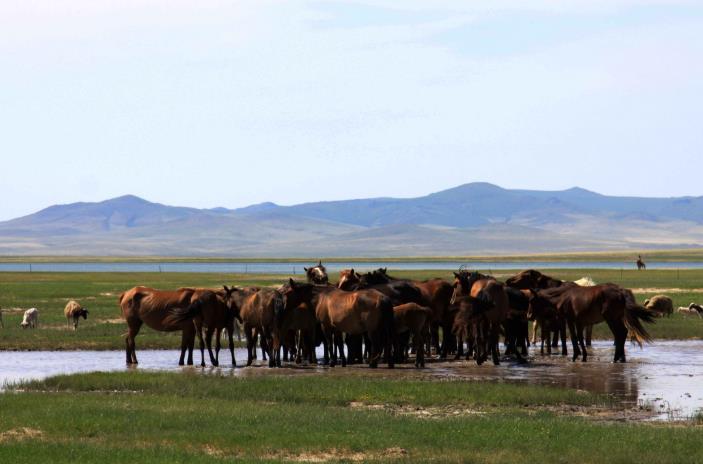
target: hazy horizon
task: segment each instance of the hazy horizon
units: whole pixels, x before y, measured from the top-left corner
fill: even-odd
[[[168,205],[236,208],[267,201],[285,205],[324,200],[382,197],[411,198],[476,181],[493,183],[507,189],[562,190],[577,186],[606,195],[653,197],[700,196],[701,141],[699,124],[703,116],[703,5],[694,1],[632,0],[558,2],[551,0],[499,0],[494,2],[284,1],[190,3],[182,0],[31,2],[9,0],[0,4],[0,110],[2,169],[0,221],[27,215],[54,204],[100,201],[127,194]]]

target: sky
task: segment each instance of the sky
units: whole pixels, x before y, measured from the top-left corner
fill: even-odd
[[[27,214],[53,204],[102,200],[129,193],[168,205],[235,208],[265,201],[283,204],[380,196],[415,197],[478,180],[509,188],[557,190],[578,186],[606,194],[636,196],[703,195],[703,1],[650,0],[326,1],[38,0],[2,0],[0,10],[0,221]]]

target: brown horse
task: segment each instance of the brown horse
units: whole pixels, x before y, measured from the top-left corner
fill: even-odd
[[[390,299],[378,290],[371,289],[347,291],[331,287],[316,286],[308,283],[298,283],[290,279],[288,284],[280,288],[284,301],[284,308],[294,308],[304,303],[315,309],[316,318],[320,322],[326,341],[330,347],[332,343],[339,350],[342,366],[346,366],[342,336],[344,333],[353,335],[366,334],[370,341],[369,367],[376,368],[381,352],[381,344],[385,341],[385,351],[389,369],[394,366],[392,347],[394,328],[393,306]],[[333,350],[330,366],[336,365],[336,356]]]
[[[318,285],[327,285],[329,282],[328,275],[325,267],[320,260],[316,266],[308,268],[304,266],[304,271],[305,271],[308,282]]]
[[[247,367],[252,364],[256,347],[257,333],[261,336],[262,351],[267,350],[269,357],[269,367],[280,367],[281,363],[280,355],[281,335],[278,329],[278,325],[283,308],[282,294],[277,290],[270,288],[249,288],[241,289],[235,288],[230,297],[239,311],[239,316],[242,321],[247,340],[247,348],[248,352]]]
[[[178,365],[183,365],[186,350],[188,350],[188,366],[193,364],[192,355],[195,333],[194,324],[189,320],[177,322],[172,321],[171,312],[176,309],[188,308],[191,304],[193,294],[192,290],[168,291],[162,291],[142,286],[137,286],[121,294],[119,300],[122,316],[128,324],[128,330],[126,337],[126,364],[137,364],[135,339],[143,323],[154,330],[170,332],[182,330],[181,353]]]
[[[421,299],[421,304],[432,309],[432,325],[433,329],[431,335],[432,342],[441,360],[446,358],[452,341],[452,326],[454,315],[449,309],[451,299],[453,292],[453,288],[451,284],[443,279],[439,278],[435,278],[421,281],[400,279],[392,277],[387,273],[387,268],[379,268],[375,273],[385,276],[390,282],[394,282],[403,281],[408,282],[414,286],[420,291]],[[438,329],[441,328],[443,333],[442,342],[441,348],[439,342]]]
[[[424,350],[424,334],[427,330],[432,317],[432,310],[427,307],[421,306],[415,303],[407,303],[393,307],[395,332],[396,336],[409,332],[413,337],[413,341],[415,345],[415,352],[416,356],[415,363],[415,367],[425,367]],[[396,355],[398,355],[401,347],[396,342]]]
[[[454,305],[461,297],[469,296],[482,302],[483,310],[472,320],[476,327],[477,337],[475,341],[477,354],[476,359],[479,365],[487,358],[487,353],[490,351],[494,365],[500,365],[498,346],[501,329],[509,314],[509,300],[503,284],[491,277],[474,272],[463,271],[455,274],[454,290],[450,303]]]
[[[201,354],[201,366],[205,366],[203,335],[203,327],[205,327],[205,341],[210,359],[213,366],[219,366],[219,354],[221,343],[220,337],[223,329],[227,330],[230,351],[232,359],[232,364],[236,367],[233,336],[235,324],[235,317],[238,317],[238,309],[231,295],[237,290],[223,285],[223,289],[215,290],[200,288],[182,288],[178,291],[192,291],[191,307],[173,309],[171,312],[173,316],[172,322],[177,323],[187,320],[192,319],[194,324],[199,343]],[[216,346],[214,356],[212,350],[212,335],[216,334]]]
[[[565,285],[574,285],[573,283],[555,279],[536,270],[530,269],[521,272],[506,280],[506,286],[520,290],[552,289],[561,287]],[[534,320],[532,331],[532,342],[536,344],[536,337],[537,329],[541,327],[542,346],[541,351],[543,351],[545,336],[548,344],[548,353],[551,354],[551,347],[557,347],[559,338],[561,338],[562,354],[564,357],[568,354],[566,346],[566,322],[558,317],[547,322],[547,326],[543,326],[541,320]],[[590,335],[587,340],[590,347]],[[553,340],[550,341],[550,337],[553,333]]]
[[[645,308],[637,304],[631,291],[614,284],[603,284],[590,287],[568,286],[552,290],[545,290],[537,292],[531,299],[529,313],[537,315],[552,311],[559,313],[566,319],[571,336],[574,352],[572,360],[575,361],[581,354],[583,363],[587,361],[587,353],[583,337],[583,330],[586,325],[605,321],[613,334],[616,347],[614,357],[614,362],[626,362],[624,345],[629,331],[635,341],[641,346],[643,342],[650,340],[650,336],[642,325],[640,321],[650,323],[654,322],[653,314]]]

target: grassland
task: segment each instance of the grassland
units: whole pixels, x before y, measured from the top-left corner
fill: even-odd
[[[276,462],[284,460],[395,461],[485,462],[490,463],[535,462],[629,462],[690,463],[703,461],[699,429],[658,425],[628,424],[564,415],[573,411],[604,411],[615,407],[608,398],[576,391],[521,385],[446,381],[392,380],[368,374],[358,377],[340,370],[329,376],[288,377],[278,374],[241,378],[234,377],[135,372],[62,376],[18,386],[17,390],[0,396],[0,462],[24,463],[123,462]]]
[[[125,324],[121,319],[117,301],[120,293],[137,284],[166,289],[187,286],[219,287],[223,284],[252,285],[277,285],[290,276],[276,275],[183,273],[0,273],[0,306],[3,310],[5,328],[0,330],[0,350],[19,350],[122,349]],[[644,272],[629,270],[546,270],[550,274],[562,279],[573,280],[588,275],[598,282],[614,282],[637,291],[637,297],[641,301],[662,289],[673,298],[675,305],[686,306],[692,301],[703,302],[703,270],[651,270]],[[703,320],[675,315],[661,320],[649,328],[654,338],[682,339],[703,338]],[[179,346],[179,335],[156,332],[144,327],[138,339],[138,348],[175,348]],[[66,301],[73,298],[80,301],[90,309],[88,321],[81,320],[78,332],[67,329],[63,311]],[[40,328],[36,330],[24,330],[19,327],[23,309],[36,306],[40,311]],[[396,276],[417,279],[433,277],[452,278],[450,271],[393,271]],[[596,337],[610,337],[607,328],[603,325],[596,328]],[[501,271],[494,274],[499,278],[505,278],[515,271]]]

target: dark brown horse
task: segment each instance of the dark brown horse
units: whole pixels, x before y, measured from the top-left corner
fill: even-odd
[[[191,305],[187,308],[176,308],[171,311],[174,323],[178,323],[189,319],[193,320],[201,351],[201,366],[205,366],[203,335],[203,328],[205,328],[205,341],[210,359],[213,366],[219,366],[219,354],[221,343],[221,330],[226,329],[228,334],[229,346],[233,366],[236,366],[233,336],[235,324],[235,319],[238,315],[238,309],[232,297],[235,287],[223,286],[223,289],[215,290],[200,288],[183,288],[178,291],[192,291]],[[214,356],[212,349],[212,338],[214,333],[216,337],[216,346]]]
[[[478,364],[482,364],[490,351],[494,365],[500,365],[498,346],[502,326],[508,318],[510,308],[509,301],[504,285],[491,277],[474,272],[463,271],[455,274],[454,290],[450,303],[454,304],[459,301],[461,297],[469,296],[482,302],[483,309],[478,313],[474,305],[474,316],[471,320],[475,327],[474,332],[476,336],[475,342],[476,348],[476,359]]]
[[[320,260],[316,266],[308,268],[304,266],[304,271],[305,271],[308,282],[318,285],[327,285],[329,282],[328,275],[325,267]]]
[[[393,306],[391,300],[378,290],[371,289],[347,291],[331,287],[316,286],[308,283],[298,283],[290,279],[288,284],[280,288],[284,301],[284,310],[297,307],[302,304],[307,304],[315,310],[316,319],[320,322],[326,340],[329,346],[333,344],[340,354],[342,366],[346,365],[342,335],[346,333],[352,335],[365,334],[370,342],[369,367],[376,367],[381,353],[381,344],[385,341],[385,352],[388,362],[388,367],[393,367],[394,363],[392,349],[394,330]],[[336,365],[336,357],[333,352],[330,366]]]
[[[453,343],[452,336],[452,326],[454,315],[449,309],[453,291],[452,284],[440,278],[436,278],[420,281],[394,278],[389,275],[386,268],[379,268],[375,273],[386,278],[391,282],[405,281],[411,284],[420,291],[421,299],[421,304],[432,309],[432,327],[431,340],[441,360],[446,358],[450,347]],[[442,330],[442,344],[440,348],[438,330],[440,327]]]
[[[172,311],[190,307],[193,295],[192,290],[168,291],[162,291],[142,286],[137,286],[121,294],[119,300],[122,316],[128,324],[128,330],[126,337],[126,364],[137,364],[135,339],[144,323],[153,330],[169,332],[182,331],[181,350],[179,365],[183,365],[186,349],[188,353],[188,366],[193,364],[192,354],[195,334],[194,324],[189,319],[177,322],[172,320]]]
[[[641,322],[654,323],[654,317],[651,312],[637,303],[631,291],[614,284],[603,284],[590,287],[566,286],[555,289],[538,291],[530,301],[530,313],[536,315],[554,311],[561,314],[567,322],[571,336],[574,351],[573,358],[574,362],[581,354],[583,363],[587,361],[587,352],[583,337],[584,326],[605,321],[613,334],[615,342],[614,362],[626,362],[624,345],[629,331],[635,341],[640,344],[651,339]]]
[[[639,270],[646,270],[646,265],[644,261],[642,259],[641,255],[638,255],[638,258],[636,262],[637,268]]]
[[[564,285],[576,285],[572,283],[553,278],[536,270],[530,269],[521,272],[506,280],[506,286],[520,290],[526,290],[549,289],[558,288]],[[543,326],[541,320],[534,320],[532,332],[532,342],[536,343],[536,335],[538,327],[541,327],[542,346],[541,351],[543,352],[544,343],[546,338],[548,345],[548,353],[551,354],[551,347],[557,347],[559,338],[561,338],[562,350],[562,355],[565,356],[568,354],[566,346],[566,322],[557,316],[554,320],[548,321],[546,326]],[[587,343],[590,345],[590,336]],[[553,333],[553,339],[549,338]]]
[[[407,303],[393,307],[396,341],[399,335],[409,332],[413,337],[413,341],[415,345],[415,352],[416,356],[415,363],[415,367],[425,367],[424,350],[424,335],[427,331],[432,317],[432,310],[427,307],[421,306],[415,303]],[[396,342],[396,355],[400,354],[400,346]]]

